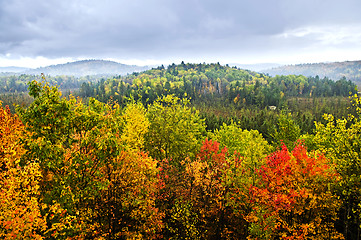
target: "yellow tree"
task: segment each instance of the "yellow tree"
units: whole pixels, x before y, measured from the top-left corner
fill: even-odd
[[[149,130],[150,123],[146,116],[146,111],[144,107],[141,103],[129,103],[126,107],[122,115],[124,120],[124,127],[121,138],[124,143],[128,146],[128,148],[140,150],[144,148],[144,137]]]
[[[3,109],[0,101],[0,190],[0,238],[5,239],[42,239],[41,233],[47,231],[45,217],[40,214],[41,207],[38,201],[39,195],[39,182],[42,176],[37,163],[33,161],[20,165],[21,156],[26,153],[20,141],[24,136],[25,128],[16,115],[11,114],[9,108]]]

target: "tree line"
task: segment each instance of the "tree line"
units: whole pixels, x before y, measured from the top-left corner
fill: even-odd
[[[0,101],[2,101],[4,106],[8,105],[11,111],[15,113],[15,105],[29,106],[33,99],[28,94],[28,83],[33,80],[42,81],[42,75],[23,74],[14,75],[0,76]],[[67,95],[74,91],[78,90],[83,82],[97,82],[100,78],[96,76],[92,76],[78,77],[62,75],[60,76],[54,76],[44,75],[46,82],[51,86],[57,86]]]

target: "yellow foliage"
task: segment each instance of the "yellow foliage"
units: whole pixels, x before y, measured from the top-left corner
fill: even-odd
[[[148,131],[150,124],[146,116],[146,111],[144,107],[140,103],[136,104],[133,103],[127,106],[124,113],[123,117],[125,122],[125,124],[121,138],[126,144],[129,148],[134,149],[142,149],[144,145],[144,136]]]
[[[42,236],[38,233],[46,230],[46,223],[44,217],[41,216],[38,200],[39,194],[39,182],[41,178],[41,174],[37,163],[31,162],[22,167],[19,165],[20,159],[25,151],[19,140],[24,136],[24,127],[15,114],[13,116],[8,109],[3,109],[0,102],[0,190],[0,197],[1,201],[0,206],[0,238],[7,239],[42,239]]]

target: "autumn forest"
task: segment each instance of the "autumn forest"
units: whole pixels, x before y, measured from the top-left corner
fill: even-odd
[[[273,76],[218,64],[182,64],[162,66],[138,73],[99,79],[87,77],[20,75],[22,76],[0,76],[0,238],[5,239],[359,239],[361,235],[361,102],[355,83],[343,77],[336,81],[320,76],[307,77],[301,75]]]

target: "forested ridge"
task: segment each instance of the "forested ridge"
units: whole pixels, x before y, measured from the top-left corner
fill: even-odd
[[[83,60],[61,64],[53,65],[45,67],[41,67],[36,69],[31,69],[24,72],[24,73],[29,74],[39,74],[43,73],[47,75],[55,76],[68,75],[77,77],[96,76],[109,77],[117,74],[119,75],[123,75],[134,72],[143,71],[150,68],[146,66],[143,67],[134,65],[130,65],[122,64],[117,62],[106,60],[102,60],[90,59],[88,60]]]
[[[355,84],[342,78],[338,81],[293,75],[274,77],[217,64],[187,64],[183,63],[95,82],[89,81],[81,83],[80,89],[66,96],[43,75],[41,81],[31,81],[27,87],[32,101],[23,106],[17,106],[15,113],[5,106],[0,108],[0,195],[0,237],[7,239],[313,239],[356,239],[360,238],[361,210],[361,158],[360,154],[361,114],[360,101]]]
[[[171,64],[166,68],[163,66],[150,70],[121,77],[110,79],[96,83],[83,83],[81,89],[82,97],[95,96],[101,100],[107,100],[110,96],[121,101],[130,95],[141,97],[143,102],[147,100],[151,102],[155,100],[159,95],[168,94],[174,94],[180,97],[187,96],[195,101],[200,98],[215,97],[222,97],[222,100],[227,100],[238,102],[245,105],[256,105],[260,107],[271,105],[281,106],[285,97],[320,97],[343,96],[349,96],[350,92],[355,93],[356,85],[349,80],[344,78],[334,81],[326,77],[321,79],[318,77],[307,77],[300,75],[292,75],[271,77],[267,75],[246,70],[238,69],[235,67],[223,66],[219,64],[184,64],[183,62],[179,65]]]
[[[306,76],[312,76],[327,77],[331,79],[336,80],[343,78],[346,78],[355,82],[359,87],[361,83],[360,79],[361,75],[360,71],[361,67],[361,61],[347,61],[343,62],[332,62],[318,63],[298,64],[294,65],[278,66],[271,69],[262,70],[262,72],[266,72],[272,76],[277,75],[300,74]]]

